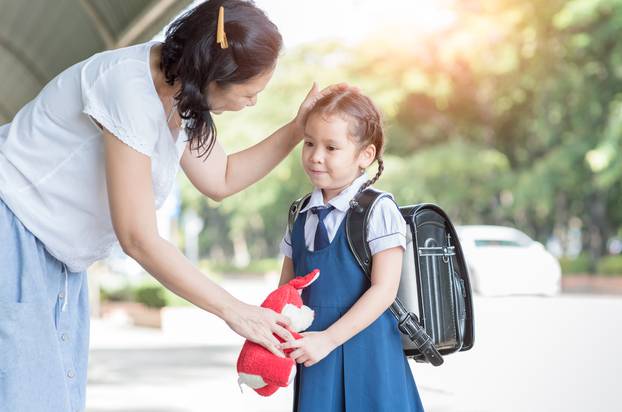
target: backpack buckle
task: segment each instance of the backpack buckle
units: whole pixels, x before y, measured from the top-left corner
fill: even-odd
[[[355,210],[358,213],[362,213],[364,212],[364,208],[360,205],[358,201],[354,199],[351,199],[349,203],[350,208]]]
[[[398,324],[398,329],[404,334],[412,338],[415,332],[412,327],[414,322],[418,323],[418,318],[414,313],[410,312],[405,312],[400,318]]]

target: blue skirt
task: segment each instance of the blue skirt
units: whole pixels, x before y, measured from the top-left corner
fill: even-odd
[[[422,412],[424,409],[410,367],[404,355],[397,323],[391,312],[387,310],[377,319],[319,362],[309,367],[299,367],[295,383],[294,412]],[[296,275],[303,275],[316,268],[320,268],[320,276],[315,282],[303,290],[302,299],[315,313],[315,317],[308,331],[324,331],[341,318],[358,300],[370,286],[369,282],[356,261],[349,247],[344,219],[329,246],[316,251],[307,250],[304,237],[305,211],[295,222],[292,233],[292,239],[294,271]]]
[[[89,308],[86,272],[74,273],[67,271],[65,265],[49,254],[41,242],[21,223],[4,202],[0,199],[0,412],[14,412],[47,411],[51,412],[84,411],[87,374],[89,327]]]

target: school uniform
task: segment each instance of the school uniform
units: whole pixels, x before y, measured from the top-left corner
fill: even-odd
[[[160,208],[171,191],[181,156],[187,143],[183,130],[175,141],[172,136],[150,72],[150,50],[157,42],[148,43],[99,53],[65,70],[46,85],[37,96],[17,113],[11,122],[0,126],[0,412],[63,412],[84,410],[87,373],[89,321],[86,269],[95,261],[105,258],[118,242],[111,221],[105,175],[104,143],[99,123],[127,145],[151,159],[155,209]]]
[[[409,366],[403,352],[396,320],[388,309],[373,323],[333,351],[325,358],[311,367],[299,366],[294,389],[294,412],[343,412],[347,411],[366,412],[423,411],[417,388]],[[291,236],[287,233],[281,244],[282,253],[292,258],[295,276],[301,276],[316,268],[320,269],[320,278],[302,292],[303,302],[316,312],[314,320],[308,331],[323,331],[343,316],[370,286],[370,282],[358,265],[348,245],[344,220],[350,201],[368,177],[363,174],[337,196],[324,205],[321,191],[316,189],[294,223]],[[405,247],[405,224],[395,204],[389,199],[382,199],[372,211],[367,231],[372,255],[393,247]],[[320,224],[314,208],[329,206],[335,207],[323,220],[330,244],[318,250],[314,248],[316,232]]]

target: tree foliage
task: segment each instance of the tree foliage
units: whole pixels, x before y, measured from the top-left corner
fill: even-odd
[[[622,223],[622,160],[618,153],[622,142],[622,43],[617,40],[622,28],[622,0],[474,0],[457,3],[459,20],[444,32],[415,37],[379,33],[359,45],[346,47],[330,42],[301,47],[283,54],[271,85],[260,96],[257,107],[222,116],[217,120],[222,143],[229,152],[252,145],[292,118],[313,80],[322,85],[344,81],[358,86],[383,109],[387,129],[386,172],[377,185],[394,193],[400,203],[434,202],[443,206],[458,223],[506,224],[516,226],[543,242],[553,234],[564,242],[572,225],[580,221],[584,248],[596,257],[606,253],[606,239],[619,234]],[[185,183],[183,207],[196,209],[207,222],[201,237],[202,254],[227,257],[247,253],[253,258],[275,256],[285,227],[288,204],[311,189],[300,165],[299,147],[273,172],[253,187],[218,204],[201,198]]]

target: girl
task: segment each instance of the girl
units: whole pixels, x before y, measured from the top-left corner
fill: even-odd
[[[234,331],[281,355],[274,333],[288,340],[287,319],[269,310],[243,303],[204,276],[174,245],[157,235],[155,212],[167,197],[180,166],[199,192],[217,201],[241,191],[262,178],[282,160],[302,138],[304,115],[320,95],[314,87],[303,103],[297,116],[263,141],[239,153],[227,155],[216,138],[213,114],[243,109],[256,103],[257,97],[271,79],[283,41],[276,26],[251,1],[211,0],[186,13],[170,25],[164,43],[151,42],[99,53],[63,71],[14,116],[13,122],[0,126],[0,411],[83,411],[85,404],[89,325],[86,269],[94,262],[106,257],[116,242],[164,286],[203,309],[223,319]]]
[[[381,200],[373,210],[367,227],[369,244],[373,257],[371,284],[356,262],[346,239],[344,219],[352,198],[361,190],[377,181],[383,170],[382,155],[384,140],[380,114],[370,99],[354,90],[333,92],[320,99],[310,112],[306,120],[302,156],[303,167],[315,188],[307,204],[303,208],[290,233],[286,233],[281,245],[284,258],[280,284],[286,283],[294,276],[304,275],[314,268],[319,268],[321,272],[319,279],[303,291],[303,301],[315,311],[315,320],[302,339],[282,344],[282,349],[293,349],[290,356],[302,365],[296,378],[294,398],[294,412],[331,411],[423,411],[416,386],[402,348],[396,321],[388,309],[396,297],[405,242],[405,223],[395,203],[388,199]],[[370,181],[364,172],[374,160],[378,160],[378,172]]]

